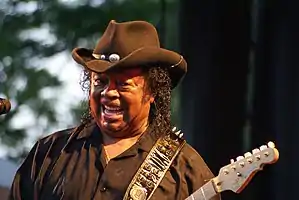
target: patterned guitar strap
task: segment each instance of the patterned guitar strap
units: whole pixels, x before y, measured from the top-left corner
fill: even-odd
[[[186,142],[182,137],[184,135],[174,127],[170,134],[165,134],[160,137],[156,142],[147,156],[139,168],[128,187],[123,199],[124,200],[149,200],[160,183],[167,171],[171,165],[174,159],[180,151]]]

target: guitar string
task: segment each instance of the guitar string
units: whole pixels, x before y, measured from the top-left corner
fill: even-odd
[[[201,191],[203,195],[204,199],[205,200],[207,200],[205,194],[203,190],[203,188],[201,188]]]

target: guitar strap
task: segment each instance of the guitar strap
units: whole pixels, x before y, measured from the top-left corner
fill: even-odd
[[[165,134],[158,138],[155,144],[139,168],[128,187],[124,196],[123,200],[149,200],[160,183],[167,171],[171,165],[174,159],[180,151],[186,142],[185,140],[181,138],[182,135],[172,132],[169,134]]]

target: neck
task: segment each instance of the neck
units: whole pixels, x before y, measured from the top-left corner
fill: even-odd
[[[115,144],[119,144],[134,143],[138,140],[143,133],[144,132],[141,132],[139,133],[129,137],[114,137],[104,133],[102,133],[103,137],[103,144],[106,146]]]
[[[124,137],[114,137],[113,134],[108,134],[104,132],[102,132],[103,138],[103,144],[105,152],[107,157],[112,159],[113,158],[119,155],[128,149],[135,144],[138,140],[143,134],[147,128],[147,126],[142,126],[134,131],[131,129],[130,133],[132,133],[128,136]]]
[[[103,133],[103,145],[106,155],[107,158],[109,163],[109,160],[119,155],[128,149],[136,143],[142,134],[141,132],[140,134],[130,137],[122,138],[118,138],[112,137],[108,135]]]
[[[148,118],[144,118],[143,120],[133,120],[120,130],[116,131],[105,129],[98,123],[98,126],[101,130],[101,132],[103,136],[103,140],[104,144],[109,144],[116,143],[120,141],[125,141],[136,140],[137,137],[137,139],[145,132],[149,125],[148,122]]]

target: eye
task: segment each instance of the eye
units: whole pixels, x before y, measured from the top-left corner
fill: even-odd
[[[109,80],[106,78],[100,77],[98,77],[94,79],[93,84],[94,86],[103,87],[103,88],[108,84]]]
[[[129,83],[125,81],[117,81],[117,85],[121,87],[124,87],[129,86]]]

